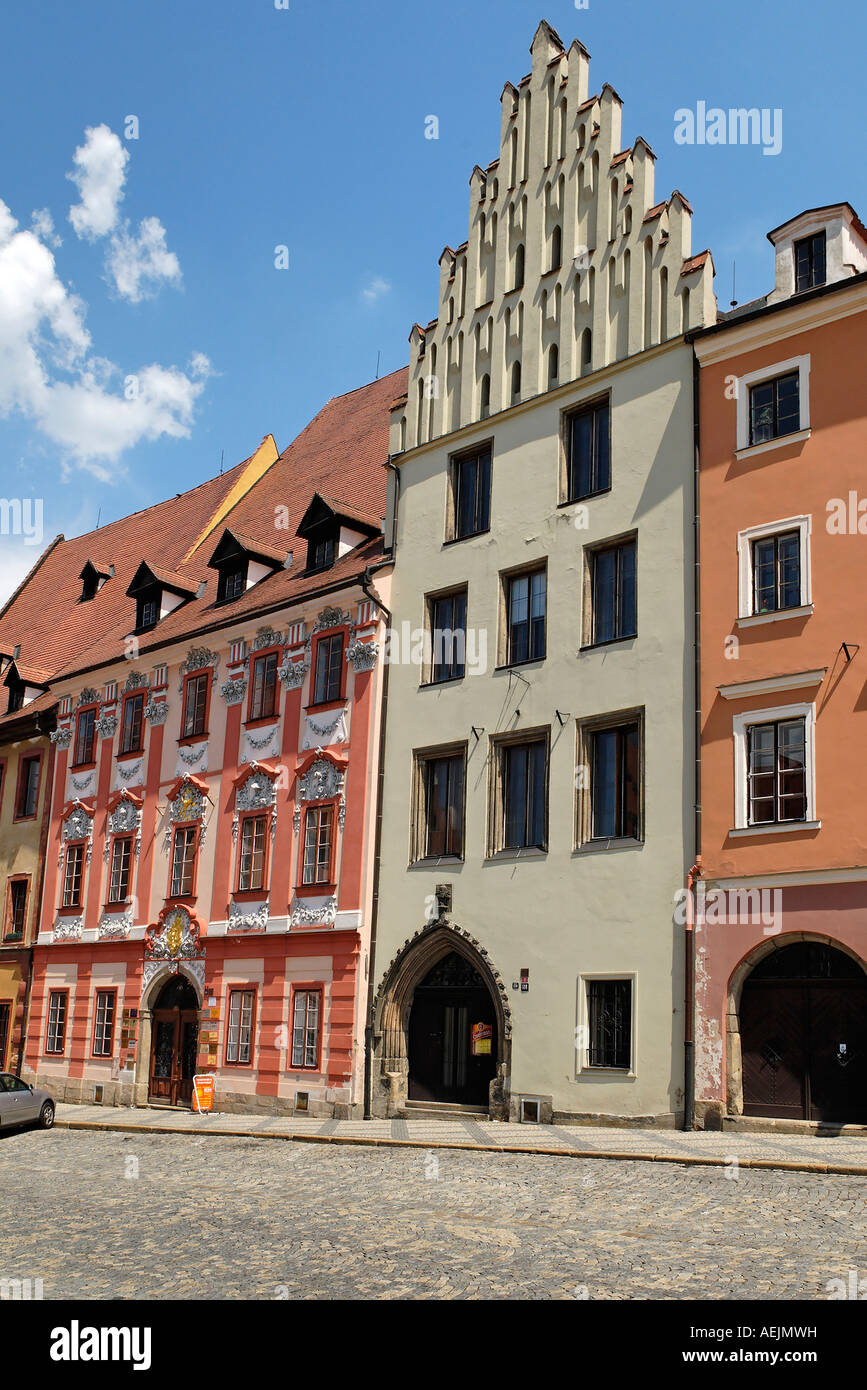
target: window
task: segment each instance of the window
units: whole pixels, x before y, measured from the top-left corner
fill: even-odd
[[[491,448],[488,444],[481,450],[452,459],[451,478],[453,514],[453,539],[462,539],[488,530],[490,510],[491,464]]]
[[[555,344],[550,347],[548,355],[548,377],[549,387],[553,388],[556,384],[558,380],[559,370],[559,347]]]
[[[251,697],[249,718],[253,720],[273,717],[276,711],[277,697],[277,674],[278,652],[271,652],[253,659],[252,667]]]
[[[526,573],[507,576],[505,581],[506,601],[506,665],[513,665],[525,662],[543,659],[546,652],[546,571],[542,569]]]
[[[566,416],[566,454],[567,458],[566,501],[573,501],[592,496],[610,489],[610,402],[606,399]]]
[[[308,549],[308,569],[315,572],[329,568],[333,565],[335,556],[335,539],[333,535],[315,540],[311,540]]]
[[[753,614],[761,614],[801,606],[801,570],[800,566],[801,536],[800,531],[791,531],[754,540],[752,546],[753,590]]]
[[[93,763],[95,751],[95,730],[96,708],[89,708],[80,711],[77,716],[73,763],[75,767]]]
[[[265,850],[267,827],[267,817],[263,815],[245,817],[242,823],[238,887],[240,891],[248,891],[265,888]]]
[[[513,364],[511,376],[511,398],[513,403],[520,401],[521,391],[521,364],[519,360]]]
[[[435,683],[462,678],[465,674],[467,590],[462,589],[453,593],[431,599],[428,604],[431,644],[430,682]]]
[[[3,1000],[0,1004],[0,1070],[5,1070],[7,1063],[7,1055],[10,1035],[11,1031],[12,1003]]]
[[[95,596],[99,589],[100,583],[100,575],[96,570],[89,566],[87,566],[80,577],[82,578],[82,584],[81,601],[83,602],[92,600]]]
[[[341,699],[344,637],[341,632],[333,635],[320,638],[317,642],[314,687],[314,704],[321,704],[335,701]]]
[[[750,426],[749,443],[753,446],[800,431],[799,373],[796,371],[750,386]]]
[[[455,753],[420,757],[418,761],[418,787],[420,799],[414,859],[450,856],[463,857],[464,784],[465,752]]]
[[[637,632],[636,582],[636,542],[634,538],[594,550],[589,553],[591,646],[635,636]]]
[[[52,1054],[62,1054],[65,1046],[65,1034],[68,996],[66,991],[51,991],[49,995],[48,1024],[46,1042],[46,1052]]]
[[[795,292],[799,293],[823,285],[826,280],[826,232],[822,231],[794,242],[795,278]]]
[[[184,693],[184,705],[182,727],[182,738],[203,736],[206,732],[209,685],[212,676],[209,671],[188,677],[185,682]]]
[[[524,284],[525,274],[525,248],[522,242],[516,247],[514,264],[515,269],[513,289],[518,290],[522,288]]]
[[[296,990],[293,999],[292,1044],[291,1064],[293,1068],[319,1069],[319,1047],[321,1004],[321,990]]]
[[[132,841],[130,837],[119,837],[113,840],[110,872],[108,901],[113,904],[126,902],[129,894],[131,853]]]
[[[80,907],[81,902],[81,887],[84,857],[84,845],[80,843],[66,845],[62,906],[66,908]]]
[[[629,1070],[631,1065],[632,997],[632,981],[628,979],[611,980],[587,980],[588,1045],[587,1066]]]
[[[158,622],[160,614],[160,591],[139,597],[137,603],[137,630],[142,631],[154,627]]]
[[[331,805],[307,808],[305,823],[304,853],[302,871],[302,883],[306,885],[327,884],[331,882],[331,862],[333,809]]]
[[[142,747],[143,721],[145,698],[144,692],[125,697],[123,708],[120,753],[123,754],[140,752]]]
[[[217,603],[227,603],[239,597],[246,591],[247,569],[246,564],[234,569],[221,569],[218,580]]]
[[[17,940],[23,938],[26,919],[27,899],[30,879],[26,878],[10,879],[8,886],[8,903],[5,927],[5,940]]]
[[[19,765],[18,785],[16,798],[15,819],[29,819],[36,815],[38,800],[41,759],[40,754],[21,758]]]
[[[807,820],[807,784],[805,719],[797,718],[792,720],[753,724],[747,728],[748,800],[749,824],[754,825]]]
[[[226,1044],[226,1063],[248,1066],[251,1062],[253,1021],[255,990],[230,990]]]
[[[523,848],[547,849],[547,735],[523,741],[502,741],[495,743],[493,764],[494,778],[494,802],[492,820],[494,853]]]
[[[108,1057],[112,1056],[114,1024],[116,1001],[116,992],[112,990],[98,990],[96,993],[93,1040],[93,1055],[99,1057]]]
[[[480,394],[480,418],[484,419],[488,417],[490,413],[490,374],[484,374],[481,381]]]
[[[20,680],[15,680],[10,677],[7,683],[8,690],[7,709],[7,713],[15,712],[22,709],[24,704],[25,688],[25,683]]]
[[[609,727],[594,728],[589,735],[590,818],[589,835],[590,840],[641,839],[640,736],[638,720]]]
[[[551,249],[551,261],[550,270],[555,271],[561,269],[562,259],[562,229],[558,224],[554,229],[552,234]]]
[[[197,826],[177,827],[174,835],[171,876],[170,897],[193,896]]]

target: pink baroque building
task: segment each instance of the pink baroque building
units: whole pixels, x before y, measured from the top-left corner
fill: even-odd
[[[24,1072],[62,1099],[122,1104],[190,1105],[194,1074],[213,1075],[217,1109],[349,1116],[362,1102],[365,985],[370,934],[380,706],[390,569],[382,557],[388,410],[406,376],[397,374],[330,402],[290,448],[221,500],[205,520],[181,498],[152,528],[119,523],[72,544],[93,547],[73,616],[80,628],[82,605],[94,612],[95,643],[82,643],[50,683],[58,704],[51,816]],[[49,594],[52,568],[65,564],[62,544],[29,582]]]

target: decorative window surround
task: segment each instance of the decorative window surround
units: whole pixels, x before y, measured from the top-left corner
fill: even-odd
[[[771,449],[802,441],[810,436],[810,414],[809,391],[810,354],[769,365],[738,377],[736,381],[736,457],[740,459],[751,457]],[[800,430],[757,445],[750,445],[750,387],[795,371],[799,374],[799,390]]]
[[[821,823],[815,819],[815,736],[816,706],[811,703],[752,710],[733,716],[734,770],[734,804],[735,826],[729,833],[742,832],[746,834],[771,833],[819,828]],[[806,816],[804,821],[765,823],[757,827],[749,824],[748,811],[747,730],[752,725],[771,723],[804,718],[805,728],[805,762]]]
[[[739,699],[779,691],[792,690],[819,685],[827,674],[827,667],[818,670],[782,675],[717,687],[719,694],[725,699]]]
[[[144,707],[144,718],[152,725],[161,725],[165,723],[168,712],[168,705],[165,699],[156,700],[152,697]]]
[[[628,1080],[636,1078],[637,1036],[636,1032],[637,1016],[636,1008],[637,978],[636,973],[611,971],[582,974],[578,982],[578,1028],[576,1032],[575,1065],[575,1079],[579,1081],[602,1076],[607,1080],[618,1078]],[[594,981],[611,981],[616,980],[631,980],[630,1059],[630,1068],[590,1066],[588,1059],[590,1040],[590,1011],[587,985]]]
[[[811,517],[806,514],[747,528],[738,533],[739,623],[747,621],[758,622],[790,616],[799,611],[812,611],[810,556]],[[753,612],[754,587],[753,556],[753,545],[755,541],[798,530],[800,539],[800,607],[777,610],[771,613],[757,614]]]
[[[814,605],[811,603],[803,606],[783,609],[763,614],[758,614],[738,618],[736,625],[740,628],[758,625],[769,622],[775,622],[793,618],[797,618],[810,616],[814,611]]]

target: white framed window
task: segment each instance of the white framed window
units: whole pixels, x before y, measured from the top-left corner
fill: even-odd
[[[733,722],[734,764],[734,826],[730,834],[738,836],[820,828],[821,822],[816,819],[815,765],[815,704],[803,703],[749,711],[735,716]]]
[[[630,1077],[635,1075],[635,1022],[636,978],[634,973],[613,971],[582,974],[578,980],[578,1023],[576,1031],[575,1065],[577,1077],[603,1072],[615,1072]]]
[[[811,516],[796,516],[748,528],[738,533],[739,595],[738,609],[740,626],[798,615],[811,610],[810,538]]]
[[[809,388],[810,358],[808,354],[770,365],[736,378],[737,423],[736,428],[736,452],[738,457],[748,456],[777,447],[786,442],[797,442],[808,437],[810,430]]]

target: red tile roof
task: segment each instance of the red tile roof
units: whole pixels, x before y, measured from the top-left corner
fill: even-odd
[[[124,639],[134,627],[134,603],[125,592],[142,560],[196,589],[201,580],[207,581],[203,596],[182,604],[139,640],[142,653],[233,621],[239,616],[272,609],[357,575],[383,551],[380,535],[343,556],[329,571],[305,575],[306,547],[294,534],[316,491],[341,499],[342,508],[379,521],[384,517],[390,404],[407,386],[406,368],[330,401],[211,531],[207,526],[248,461],[195,489],[78,538],[55,540],[0,614],[0,651],[10,655],[19,642],[24,663],[66,675],[120,658]],[[206,564],[225,528],[275,549],[296,552],[292,566],[266,578],[231,603],[216,606],[216,574]],[[81,570],[90,553],[111,554],[116,571],[91,600],[81,603]],[[185,562],[184,556],[198,537],[199,543]]]

